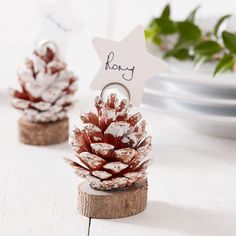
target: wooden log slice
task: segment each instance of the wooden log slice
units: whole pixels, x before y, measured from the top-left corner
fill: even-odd
[[[19,134],[19,141],[25,144],[42,146],[47,145],[56,144],[64,142],[68,140],[68,128],[69,130],[68,118],[63,119],[55,122],[45,123],[36,123],[28,121],[24,118],[20,118],[18,122]]]
[[[142,181],[133,185],[132,187],[120,190],[106,191],[98,191],[93,189],[89,186],[87,182],[80,184],[78,188],[78,209],[79,213],[85,216],[95,218],[112,219],[126,217],[130,216],[135,215],[141,212],[146,208],[147,204],[147,182]]]

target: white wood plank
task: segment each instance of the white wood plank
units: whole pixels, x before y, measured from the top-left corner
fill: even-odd
[[[24,64],[24,58],[31,53],[34,39],[39,31],[40,23],[40,17],[37,11],[37,7],[39,0],[33,2],[28,0],[23,0],[21,3],[10,1],[6,3],[0,3],[1,14],[1,30],[2,34],[0,48],[1,53],[0,58],[1,63],[4,66],[0,72],[1,77],[5,79],[0,81],[0,190],[0,235],[8,236],[21,235],[87,235],[88,231],[89,219],[78,214],[76,208],[77,187],[81,180],[74,175],[72,169],[65,164],[62,158],[64,156],[73,157],[72,149],[67,145],[58,145],[50,147],[32,147],[19,144],[17,138],[17,112],[9,106],[9,102],[5,93],[8,87],[17,85],[16,69]],[[74,14],[80,19],[84,26],[71,40],[66,61],[71,69],[77,73],[82,80],[80,80],[80,88],[82,91],[87,88],[89,79],[91,79],[95,71],[90,69],[99,66],[99,61],[92,47],[91,40],[93,36],[99,36],[104,37],[107,35],[108,15],[108,0],[102,0],[98,2],[91,0],[82,0],[78,1],[72,1],[72,9]],[[79,107],[76,107],[71,117],[72,122],[78,123]],[[89,100],[85,99],[84,105],[94,100],[92,95]],[[87,94],[81,96],[86,98]]]
[[[3,156],[9,153],[8,158],[12,158],[10,163],[11,167],[7,170],[8,174],[2,177],[6,180],[5,187],[1,185],[1,207],[0,211],[1,213],[0,232],[4,235],[77,235],[87,235],[88,223],[88,219],[79,215],[76,211],[76,189],[77,181],[72,181],[72,178],[67,175],[64,167],[64,163],[58,164],[60,160],[55,155],[55,150],[52,152],[45,152],[41,151],[39,156],[36,151],[31,153],[33,157],[30,157],[27,150],[21,152],[22,156],[10,151],[5,152]],[[54,158],[53,162],[38,161],[37,158]],[[29,158],[35,158],[35,160],[29,161]],[[47,155],[51,153],[51,156]]]
[[[77,187],[80,181],[73,173],[70,167],[66,165],[63,159],[64,156],[72,157],[72,151],[69,144],[56,145],[48,147],[33,147],[21,144],[17,142],[16,118],[10,110],[7,108],[4,110],[8,112],[9,122],[5,122],[1,116],[0,120],[1,128],[0,169],[0,187],[1,191],[0,198],[0,234],[5,236],[24,235],[87,235],[89,219],[78,214],[76,208]]]

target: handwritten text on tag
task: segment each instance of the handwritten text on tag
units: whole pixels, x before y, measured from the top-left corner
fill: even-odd
[[[124,66],[114,63],[113,61],[115,57],[115,53],[112,51],[108,54],[107,59],[105,65],[105,70],[114,70],[120,72],[125,72],[121,74],[121,76],[122,78],[127,81],[131,81],[133,79],[135,68],[135,66],[133,66],[130,68],[126,66]]]

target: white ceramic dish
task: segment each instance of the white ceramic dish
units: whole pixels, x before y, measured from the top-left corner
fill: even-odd
[[[155,103],[155,107],[150,105],[150,99],[153,100],[150,96],[148,97],[144,95],[144,106],[157,112],[164,114],[173,119],[180,124],[186,127],[194,130],[198,132],[210,135],[227,138],[236,138],[236,116],[224,116],[216,115],[200,114],[197,112],[189,111],[184,108],[172,103],[167,98],[162,98],[156,99]]]
[[[236,99],[228,99],[216,98],[201,96],[199,94],[195,94],[187,92],[183,92],[177,88],[176,87],[175,85],[167,83],[159,82],[158,84],[158,88],[156,89],[146,87],[143,93],[152,94],[158,97],[163,97],[174,100],[179,101],[185,102],[193,104],[204,105],[208,105],[214,107],[236,107]]]
[[[159,100],[164,98],[164,99],[168,100],[168,102],[176,105],[177,106],[184,108],[186,112],[194,112],[201,115],[207,114],[209,115],[230,116],[236,116],[236,105],[234,100],[227,103],[227,102],[219,100],[218,104],[217,101],[204,99],[187,98],[168,94],[168,92],[164,90],[160,92],[153,91],[149,89],[145,89],[144,97],[143,99],[143,103],[150,106],[154,108],[158,106],[158,102]]]
[[[175,59],[171,59],[167,61],[169,63],[170,67],[169,71],[160,75],[156,76],[157,81],[163,80],[161,81],[169,82],[175,85],[184,92],[186,91],[204,96],[210,97],[227,98],[231,99],[236,98],[236,73],[229,72],[220,74],[213,78],[213,72],[215,67],[215,63],[208,63],[201,66],[197,71],[194,67],[193,62],[185,62],[179,61]],[[153,54],[160,57],[160,53],[155,52],[155,45],[148,48]],[[153,82],[150,86],[150,88],[154,88],[156,82],[152,81]]]
[[[159,86],[155,84],[159,81],[164,81],[174,85],[175,86],[175,90],[179,92],[185,94],[189,93],[205,97],[219,98],[226,99],[236,99],[236,75],[229,74],[223,79],[216,79],[211,78],[209,74],[196,72],[188,73],[180,72],[182,73],[165,73],[157,76],[159,77],[152,78],[152,81],[147,83],[147,87],[152,88],[157,88]],[[232,77],[235,76],[235,79]]]

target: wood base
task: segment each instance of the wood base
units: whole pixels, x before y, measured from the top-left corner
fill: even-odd
[[[132,187],[125,189],[121,190],[105,191],[98,191],[93,189],[85,182],[79,185],[78,190],[78,207],[79,213],[85,216],[95,218],[108,219],[112,219],[126,217],[130,216],[135,215],[141,212],[146,208],[147,204],[147,181],[134,184]]]
[[[28,121],[23,118],[20,118],[18,122],[19,134],[19,141],[25,144],[42,146],[47,145],[56,144],[64,142],[68,140],[68,131],[69,129],[68,118],[59,121],[47,123],[35,123]]]

